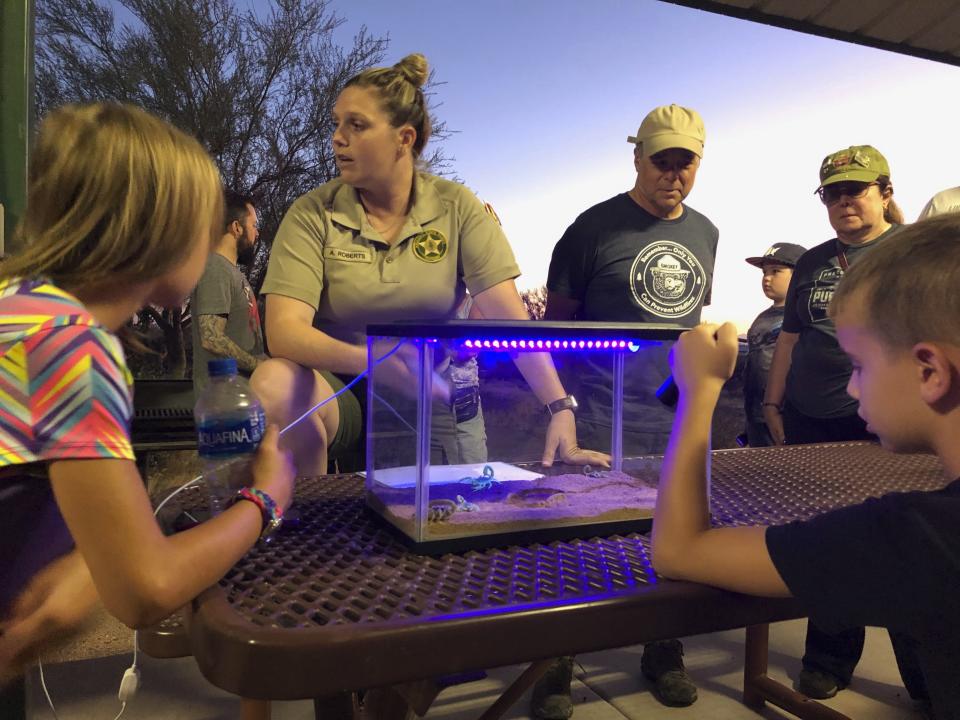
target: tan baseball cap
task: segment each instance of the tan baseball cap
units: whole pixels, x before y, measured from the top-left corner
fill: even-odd
[[[635,136],[628,136],[628,142],[639,145],[643,156],[649,156],[670,148],[680,148],[688,150],[702,158],[705,138],[705,131],[702,118],[697,111],[674,104],[655,108],[644,118]]]

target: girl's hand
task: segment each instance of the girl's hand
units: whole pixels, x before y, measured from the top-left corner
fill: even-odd
[[[278,448],[279,428],[275,425],[269,425],[266,430],[251,464],[251,471],[254,479],[253,486],[265,492],[285,511],[290,507],[294,489],[295,469],[290,451]]]
[[[79,551],[75,550],[53,562],[36,574],[14,603],[9,614],[0,624],[0,686],[22,674],[44,650],[67,638],[78,629],[100,603],[89,570]]]
[[[575,419],[572,410],[563,410],[552,415],[547,431],[544,451],[541,463],[546,467],[551,467],[558,450],[562,462],[575,465],[587,465],[610,468],[611,459],[609,455],[596,451],[582,449],[577,446]]]
[[[671,350],[670,361],[674,379],[682,396],[700,389],[712,388],[718,391],[734,372],[738,351],[737,329],[731,322],[720,325],[704,323],[682,334]]]

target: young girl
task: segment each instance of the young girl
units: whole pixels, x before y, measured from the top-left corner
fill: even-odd
[[[18,675],[43,647],[80,623],[99,598],[110,612],[131,628],[155,623],[216,582],[255,543],[264,528],[264,514],[255,502],[237,502],[211,521],[168,538],[160,531],[135,463],[128,431],[132,414],[131,377],[115,332],[144,304],[178,305],[202,274],[212,237],[219,235],[223,201],[218,171],[198,142],[164,122],[134,107],[100,103],[64,107],[51,113],[43,123],[34,147],[27,209],[21,228],[24,251],[0,265],[0,492],[5,516],[0,524],[0,683]],[[277,449],[277,428],[269,428],[252,463],[252,486],[284,509],[290,504],[294,472],[288,455]]]

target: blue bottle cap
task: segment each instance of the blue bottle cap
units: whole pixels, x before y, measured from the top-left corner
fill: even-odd
[[[237,374],[237,366],[235,358],[222,358],[208,361],[208,373],[210,377],[233,375]]]

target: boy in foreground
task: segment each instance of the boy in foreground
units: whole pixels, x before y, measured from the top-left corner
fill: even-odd
[[[753,595],[798,597],[821,627],[838,630],[861,623],[900,631],[914,638],[937,720],[960,718],[960,559],[960,479],[935,492],[895,493],[809,520],[776,527],[710,528],[707,488],[710,419],[724,382],[733,372],[737,354],[737,334],[734,325],[702,325],[682,335],[674,349],[673,372],[681,394],[677,414],[664,462],[653,529],[653,566],[663,576],[699,582]],[[960,292],[960,216],[946,216],[908,227],[850,269],[840,284],[830,306],[840,344],[854,365],[847,391],[860,402],[859,412],[886,449],[896,452],[933,451],[940,457],[949,479],[960,477]]]

